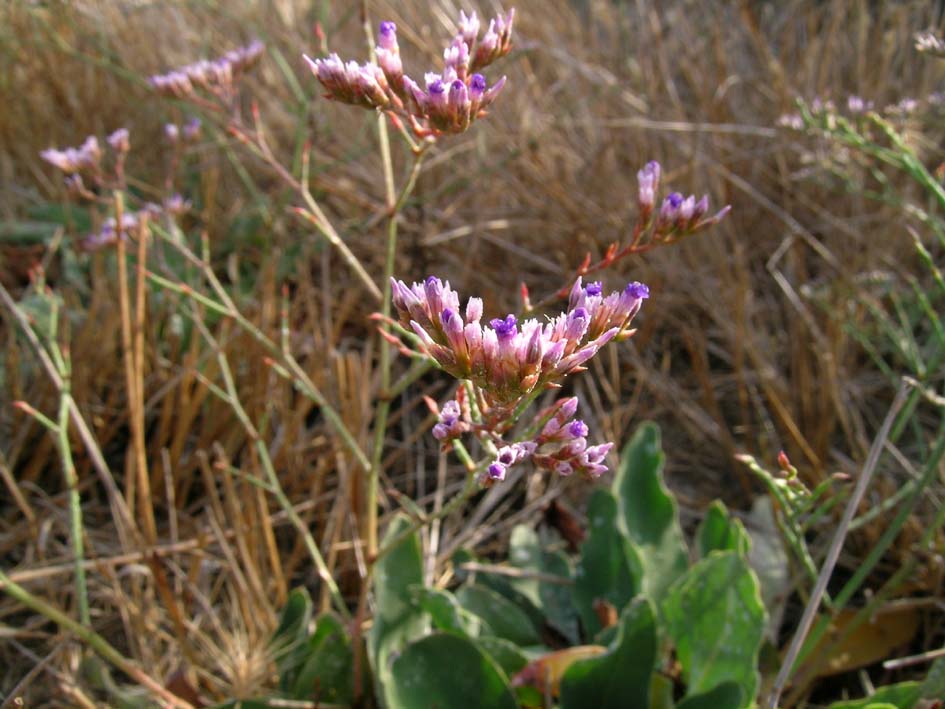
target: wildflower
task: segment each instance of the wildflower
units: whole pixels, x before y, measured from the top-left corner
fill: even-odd
[[[543,324],[536,319],[527,319],[520,323],[514,315],[494,319],[482,326],[482,300],[471,297],[467,303],[465,320],[460,316],[459,296],[449,285],[432,276],[423,283],[406,284],[392,278],[393,302],[401,324],[416,333],[424,351],[446,371],[457,378],[472,380],[490,406],[511,407],[538,387],[551,386],[569,374],[578,371],[605,344],[615,338],[624,339],[634,332],[628,327],[649,292],[643,284],[631,283],[623,290],[604,297],[599,282],[584,287],[579,278],[572,289],[568,310]]]
[[[696,200],[694,195],[684,196],[678,192],[672,192],[663,200],[656,218],[655,233],[660,236],[679,236],[688,235],[719,222],[731,209],[730,204],[724,207],[712,217],[706,217],[709,207],[709,202],[707,194]]]
[[[661,173],[661,168],[659,163],[655,161],[650,161],[637,173],[639,189],[638,194],[638,205],[641,221],[647,222],[653,210],[655,204],[656,196],[658,192]]]
[[[461,12],[458,33],[444,51],[444,68],[439,72],[426,72],[422,85],[404,73],[395,23],[387,21],[380,23],[376,50],[377,64],[344,61],[336,54],[317,59],[304,56],[315,77],[327,90],[327,98],[368,109],[381,109],[405,117],[417,135],[424,137],[463,132],[478,118],[482,117],[501,91],[506,81],[504,76],[489,87],[483,74],[476,72],[510,51],[514,10],[504,16],[499,16],[490,21],[489,28],[477,44],[480,23],[474,12],[468,16]]]
[[[945,57],[945,42],[931,32],[927,31],[915,34],[915,47],[917,51],[939,57]]]
[[[97,172],[100,166],[102,152],[96,136],[89,136],[79,148],[70,147],[63,150],[52,148],[41,151],[40,156],[45,160],[67,174],[72,174],[84,171]]]
[[[500,481],[504,480],[508,471],[512,466],[529,458],[534,452],[537,446],[534,442],[527,441],[509,444],[498,449],[496,459],[486,468],[486,474],[491,481]]]
[[[202,124],[199,118],[193,117],[183,126],[182,134],[185,141],[189,143],[193,143],[199,140]]]
[[[396,32],[396,24],[392,22],[382,22],[380,26],[378,42],[375,52],[380,66],[385,75],[389,86],[395,91],[399,91],[403,85],[403,67]]]
[[[383,72],[378,66],[368,63],[359,66],[355,61],[343,62],[336,53],[324,59],[314,59],[304,56],[314,74],[328,91],[327,98],[371,109],[386,106],[390,101],[387,92],[388,84]]]
[[[153,75],[147,81],[155,91],[164,95],[179,98],[192,98],[198,88],[225,98],[230,97],[240,76],[257,63],[265,49],[265,45],[259,40],[254,40],[247,45],[231,50],[214,60],[201,60],[165,73]]]
[[[123,155],[127,153],[130,149],[130,145],[129,130],[122,128],[113,132],[107,139],[109,145],[115,153]]]
[[[777,125],[789,129],[799,131],[803,130],[805,127],[804,121],[801,115],[797,113],[793,113],[791,114],[783,114],[778,118]]]
[[[603,461],[614,444],[609,443],[593,446],[587,446],[588,427],[584,421],[573,418],[578,407],[578,398],[570,397],[557,403],[552,409],[552,415],[539,434],[532,442],[534,446],[531,458],[536,466],[565,476],[576,473],[591,477],[598,477],[608,469]]]
[[[849,95],[847,101],[848,112],[853,115],[862,115],[873,109],[873,103],[862,98],[856,95]]]
[[[446,403],[440,410],[438,416],[438,423],[434,425],[432,432],[433,436],[438,440],[442,442],[447,442],[455,439],[464,433],[469,430],[469,426],[462,418],[462,410],[458,401],[452,400]]]
[[[88,235],[82,242],[82,246],[85,250],[94,251],[117,242],[120,233],[122,239],[127,239],[127,235],[138,227],[139,221],[139,214],[131,212],[122,215],[120,231],[118,227],[118,221],[113,217],[106,218],[98,231]]]
[[[514,8],[504,17],[500,15],[490,21],[489,27],[476,48],[474,58],[471,66],[473,70],[487,66],[499,58],[508,54],[511,48],[511,35],[514,16]]]

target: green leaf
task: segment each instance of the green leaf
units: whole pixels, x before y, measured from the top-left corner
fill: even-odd
[[[509,556],[509,562],[514,566],[519,569],[537,572],[541,570],[542,552],[537,533],[529,527],[524,525],[518,525],[513,528],[510,539]],[[517,590],[525,596],[537,607],[541,607],[541,600],[538,579],[533,578],[513,578],[509,579],[510,584]]]
[[[678,517],[677,504],[662,480],[662,470],[665,457],[661,448],[659,427],[651,421],[641,425],[622,453],[619,467],[613,483],[613,491],[618,501],[618,530],[634,544],[643,562],[642,590],[653,600],[659,601],[670,586],[685,572],[688,565],[688,554]]]
[[[528,615],[516,605],[498,593],[484,586],[476,584],[466,584],[458,590],[456,597],[465,609],[483,619],[497,636],[511,641],[521,646],[541,643],[541,638],[537,628]]]
[[[654,673],[651,678],[650,693],[650,700],[649,709],[674,709],[673,692],[674,688],[673,683],[670,679],[658,673]]]
[[[313,606],[311,598],[306,588],[301,587],[291,590],[281,614],[278,626],[274,633],[271,641],[280,681],[280,687],[284,692],[293,684],[297,671],[301,665],[307,652],[306,641]]]
[[[693,566],[669,593],[662,606],[667,632],[674,642],[690,695],[703,693],[728,680],[736,682],[744,692],[744,702],[753,701],[758,683],[757,663],[765,622],[765,614],[755,577],[744,558],[734,551],[713,553]]]
[[[919,682],[911,681],[896,684],[878,688],[870,697],[854,700],[836,702],[830,705],[829,709],[870,709],[886,705],[902,709],[911,709],[922,696],[922,687]]]
[[[624,611],[621,617],[618,634],[614,644],[606,654],[576,662],[565,672],[561,684],[561,709],[592,707],[598,709],[622,709],[626,707],[648,707],[651,679],[656,660],[657,642],[655,614],[650,603],[645,597],[638,596]]]
[[[588,504],[588,535],[581,548],[581,556],[574,573],[575,584],[572,588],[572,597],[582,623],[586,637],[593,637],[603,628],[594,609],[595,601],[604,600],[620,610],[640,591],[641,564],[639,558],[629,541],[617,531],[617,502],[614,496],[605,489],[598,488],[593,491]]]
[[[462,563],[481,561],[466,549],[459,549],[452,557],[455,578],[462,583],[471,578],[479,585],[486,587],[496,592],[511,602],[528,616],[536,628],[542,627],[545,621],[544,615],[538,606],[512,584],[510,579],[500,574],[488,573],[480,571],[472,572],[461,569]]]
[[[541,607],[545,614],[548,624],[562,635],[573,645],[579,644],[580,638],[579,616],[572,599],[572,586],[542,580],[539,584]],[[563,553],[555,551],[544,551],[542,555],[540,571],[545,575],[567,579],[572,579],[572,570],[569,560]]]
[[[345,705],[351,703],[353,692],[353,657],[350,639],[341,621],[332,613],[324,613],[317,619],[315,631],[309,640],[304,662],[293,685],[291,697],[295,699],[316,699],[320,702]]]
[[[746,704],[742,688],[736,682],[726,681],[706,692],[686,697],[677,705],[676,709],[738,709]]]
[[[413,532],[377,561],[374,577],[375,617],[368,638],[369,655],[373,664],[377,696],[384,705],[386,687],[389,687],[391,655],[401,649],[410,641],[425,634],[429,626],[429,617],[412,602],[410,589],[423,583],[423,563],[419,534]],[[388,544],[412,526],[412,521],[405,515],[399,514],[391,521],[381,546]]]
[[[730,550],[746,556],[750,548],[750,540],[740,520],[730,516],[724,504],[720,501],[715,501],[709,508],[704,519],[697,532],[697,542],[700,558],[705,558],[713,551],[723,551]]]
[[[528,659],[518,646],[506,639],[490,636],[481,636],[476,641],[477,645],[492,658],[508,677],[512,677],[528,664]]]
[[[516,709],[516,702],[505,678],[490,657],[469,640],[452,634],[435,633],[409,644],[393,663],[389,696],[391,709],[466,709],[472,705],[500,709]]]
[[[434,627],[439,630],[455,633],[466,637],[475,638],[484,632],[491,633],[490,629],[484,620],[464,609],[454,595],[448,591],[420,586],[412,589],[414,596],[419,607],[430,615]]]
[[[794,586],[794,579],[791,578],[789,558],[785,549],[784,539],[774,515],[771,497],[761,496],[754,501],[749,518],[751,545],[749,556],[749,562],[759,581],[762,599],[766,609],[768,618],[766,633],[768,641],[776,645],[787,601]]]
[[[932,699],[945,700],[945,658],[941,657],[933,662],[923,683],[921,689],[921,697],[928,699]]]
[[[573,603],[568,585],[540,580],[540,575],[555,576],[564,579],[571,579],[571,569],[567,558],[563,553],[543,551],[537,534],[530,527],[519,525],[513,528],[510,543],[509,561],[515,567],[535,574],[529,577],[508,579],[509,583],[541,611],[543,618],[539,621],[539,625],[546,623],[563,635],[572,645],[580,642],[578,615]]]

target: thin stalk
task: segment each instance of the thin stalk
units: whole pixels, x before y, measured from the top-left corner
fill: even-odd
[[[828,551],[816,583],[772,688],[767,705],[771,709],[776,709],[782,691],[793,670],[819,607],[848,532],[849,526],[864,495],[880,458],[884,446],[896,416],[907,396],[908,388],[903,383],[896,395],[870,451],[863,469],[846,507]],[[849,598],[842,594],[835,599],[836,606],[842,607]]]
[[[123,195],[119,190],[114,194],[117,243],[116,251],[118,268],[121,338],[125,370],[127,401],[131,427],[134,462],[126,482],[129,506],[134,513],[136,501],[138,508],[138,516],[142,520],[145,539],[151,546],[157,542],[156,524],[150,498],[150,486],[144,437],[143,413],[140,409],[138,393],[142,388],[138,380],[141,374],[137,369],[131,315],[125,240],[126,235],[122,227],[124,206]]]
[[[302,538],[321,579],[325,583],[340,614],[346,619],[350,619],[350,614],[339,590],[309,529],[295,511],[279,480],[268,449],[239,399],[234,379],[226,357],[216,338],[212,335],[195,309],[192,318],[204,338],[216,353],[218,365],[223,379],[226,392],[226,400],[245,429],[249,438],[253,441],[263,467],[270,490]]]
[[[69,401],[71,389],[71,366],[66,356],[62,373],[63,383],[58,414],[57,437],[63,468],[63,473],[68,495],[70,515],[70,535],[75,567],[75,581],[79,621],[84,626],[91,627],[91,621],[84,558],[83,523],[78,479],[75,468],[68,435],[69,409]]]
[[[372,451],[372,462],[368,472],[366,499],[366,526],[367,534],[366,545],[368,559],[372,558],[377,551],[378,543],[377,491],[389,413],[393,398],[390,394],[391,382],[391,345],[386,337],[380,336],[380,399],[377,405],[374,426],[374,441]],[[416,153],[411,170],[399,196],[394,196],[393,182],[387,131],[383,116],[379,116],[381,144],[387,146],[386,150],[382,149],[385,175],[391,174],[391,180],[384,178],[389,190],[387,197],[389,211],[388,234],[385,265],[385,274],[382,285],[383,291],[381,328],[387,329],[391,311],[391,279],[394,273],[396,254],[398,215],[415,185],[423,161],[424,151]]]
[[[167,706],[182,709],[194,709],[192,704],[178,697],[164,687],[156,680],[143,671],[137,664],[123,655],[97,633],[70,618],[66,614],[32,594],[11,580],[4,571],[0,569],[0,589],[24,606],[54,622],[64,630],[73,634],[105,660],[130,677]]]
[[[115,481],[95,438],[70,394],[68,401],[71,418],[105,489],[113,509],[113,518],[122,520],[123,525],[119,529],[126,529],[136,535],[138,531],[132,515]],[[0,285],[0,300],[12,315],[29,341],[47,374],[60,394],[63,390],[63,380],[51,358],[41,343],[29,320],[20,309],[1,282]]]
[[[297,388],[316,403],[328,422],[352,453],[360,465],[367,469],[370,463],[366,455],[344,423],[340,416],[290,353],[284,351],[254,324],[241,313],[227,294],[219,280],[206,263],[200,259],[186,246],[171,239],[166,240],[201,271],[219,298],[219,302],[197,292],[185,284],[176,283],[151,272],[147,272],[148,279],[164,288],[193,299],[217,313],[231,318],[235,321],[273,356],[292,376]]]

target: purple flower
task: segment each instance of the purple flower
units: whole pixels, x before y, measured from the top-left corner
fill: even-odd
[[[460,35],[467,46],[471,48],[479,33],[480,23],[475,10],[468,16],[460,9],[459,29]]]
[[[221,96],[231,95],[234,88],[234,82],[237,77],[257,63],[265,49],[265,45],[260,40],[253,40],[250,44],[231,50],[214,60],[201,60],[168,72],[151,76],[148,81],[152,88],[159,93],[185,99],[193,95],[195,88],[204,89]]]
[[[579,278],[573,287],[567,311],[543,323],[535,319],[520,321],[513,314],[490,320],[487,327],[481,324],[483,305],[481,299],[470,298],[465,307],[466,319],[462,319],[458,294],[438,278],[430,276],[423,284],[408,284],[392,279],[392,301],[401,325],[416,333],[416,347],[435,360],[440,367],[457,378],[470,380],[480,392],[487,407],[510,407],[538,387],[555,386],[558,380],[581,369],[610,339],[629,337],[633,332],[630,325],[649,292],[644,284],[633,282],[622,291],[604,296],[601,285],[593,282],[586,289]]]
[[[462,419],[462,411],[459,403],[455,400],[450,400],[444,404],[439,413],[438,418],[438,423],[433,426],[432,433],[437,440],[446,443],[459,437],[464,433],[469,430],[469,424]]]
[[[102,154],[97,138],[89,135],[79,148],[70,147],[62,150],[50,148],[40,152],[41,158],[67,174],[72,174],[85,171],[90,172],[95,172],[99,170]]]
[[[479,20],[475,14],[460,13],[459,31],[443,52],[444,66],[441,72],[426,72],[423,87],[404,73],[397,37],[396,25],[389,21],[380,23],[376,50],[377,64],[344,63],[335,53],[319,60],[305,57],[318,81],[325,85],[327,98],[369,109],[379,108],[405,117],[416,134],[424,138],[445,133],[459,133],[465,131],[497,97],[506,82],[504,76],[489,89],[483,76],[471,71],[484,67],[510,50],[514,11],[497,17],[490,22],[489,29],[478,44]],[[170,83],[166,78],[159,82]]]
[[[650,161],[637,173],[639,190],[638,191],[638,205],[641,215],[641,220],[645,222],[647,221],[655,206],[656,196],[658,192],[661,173],[661,167],[659,163],[655,161]]]
[[[507,340],[514,337],[517,333],[517,320],[514,315],[510,314],[503,319],[494,319],[489,322],[490,326],[495,330],[496,334],[500,341]]]
[[[107,141],[112,150],[119,154],[123,154],[128,152],[130,148],[130,144],[129,131],[125,128],[120,128],[108,136]]]

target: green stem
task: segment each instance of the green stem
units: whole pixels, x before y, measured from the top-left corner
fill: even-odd
[[[378,531],[377,492],[388,418],[392,400],[391,391],[391,345],[385,337],[380,337],[380,367],[381,381],[380,386],[381,398],[377,405],[374,426],[374,441],[372,451],[372,461],[368,473],[366,501],[367,553],[369,559],[374,557],[378,547]],[[424,155],[422,150],[416,154],[408,177],[399,195],[394,194],[393,169],[390,158],[389,138],[384,116],[379,114],[379,134],[387,191],[387,203],[390,210],[388,228],[384,277],[382,285],[383,291],[381,327],[387,329],[391,311],[391,279],[394,275],[396,255],[398,216],[414,187],[421,168]]]
[[[79,487],[68,435],[68,427],[70,412],[71,369],[66,358],[61,374],[63,382],[58,415],[57,439],[63,466],[63,473],[68,494],[70,514],[70,534],[75,566],[75,580],[79,620],[84,626],[91,627],[91,622],[84,557],[83,525]]]

